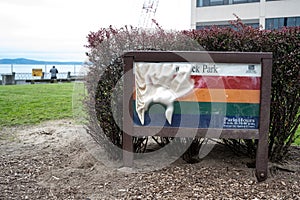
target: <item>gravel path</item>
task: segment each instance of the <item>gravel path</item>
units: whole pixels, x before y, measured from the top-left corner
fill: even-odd
[[[93,199],[300,199],[300,148],[292,147],[291,156],[284,165],[278,165],[270,163],[270,170],[269,177],[265,182],[257,183],[254,173],[255,170],[246,166],[251,160],[233,155],[228,149],[220,145],[216,146],[212,152],[200,162],[196,164],[188,164],[180,160],[160,170],[141,173],[125,173],[113,168],[109,168],[94,158],[86,148],[85,141],[77,132],[83,128],[66,119],[58,121],[48,122],[35,126],[31,126],[8,128],[0,130],[0,199],[80,199],[84,200]],[[88,138],[87,133],[84,137]]]

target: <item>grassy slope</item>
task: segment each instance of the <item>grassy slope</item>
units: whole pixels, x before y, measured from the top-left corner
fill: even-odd
[[[24,124],[33,124],[38,123],[42,121],[49,120],[68,118],[72,117],[73,113],[72,108],[72,98],[73,88],[74,84],[70,83],[63,84],[46,84],[24,85],[0,86],[0,127],[7,126],[19,125]],[[300,137],[298,137],[295,142],[295,144],[300,145]],[[84,90],[82,85],[77,85],[79,91]],[[300,126],[297,131],[296,135],[300,135]]]
[[[67,118],[72,117],[72,100],[73,84],[69,83],[65,84],[46,84],[24,85],[0,86],[0,127],[5,126],[10,126],[24,124],[33,124],[38,123],[42,121],[49,120]]]
[[[296,131],[296,136],[298,136],[295,141],[294,144],[298,145],[299,147],[300,145],[300,127],[299,125],[297,132]]]

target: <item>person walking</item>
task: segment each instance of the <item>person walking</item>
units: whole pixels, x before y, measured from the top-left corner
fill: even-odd
[[[57,75],[58,71],[55,67],[54,65],[52,69],[50,69],[51,77],[51,79],[57,79]]]

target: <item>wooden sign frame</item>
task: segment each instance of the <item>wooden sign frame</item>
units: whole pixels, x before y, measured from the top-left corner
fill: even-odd
[[[256,52],[252,53],[246,52],[216,52],[194,51],[187,52],[183,51],[170,52],[156,51],[132,51],[126,52],[123,56],[124,66],[124,74],[127,73],[124,77],[123,104],[123,158],[124,166],[130,167],[133,163],[133,136],[139,137],[146,136],[153,136],[153,132],[159,132],[154,136],[173,137],[194,137],[196,131],[196,137],[235,139],[258,139],[258,147],[256,157],[256,176],[259,182],[260,181],[266,180],[268,168],[268,142],[270,107],[271,87],[272,65],[272,53]],[[261,77],[260,100],[259,126],[258,129],[222,129],[221,134],[215,135],[211,128],[208,134],[208,128],[180,128],[184,134],[177,134],[179,128],[169,127],[158,127],[136,126],[132,123],[133,115],[132,96],[134,88],[134,82],[135,78],[132,70],[135,62],[149,62],[153,63],[166,62],[170,62],[174,63],[178,62],[182,63],[199,62],[211,62],[220,63],[261,64]],[[219,128],[216,132],[220,132]]]

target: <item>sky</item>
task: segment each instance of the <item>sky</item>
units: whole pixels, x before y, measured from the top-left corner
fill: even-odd
[[[111,25],[117,28],[126,25],[138,26],[139,20],[141,16],[143,4],[145,0],[0,0],[0,58],[26,58],[39,60],[76,61],[84,61],[85,57],[85,53],[88,49],[83,46],[87,44],[87,35],[92,31],[96,31],[102,28],[106,28]],[[162,28],[175,30],[190,29],[190,0],[159,0],[155,18]]]

